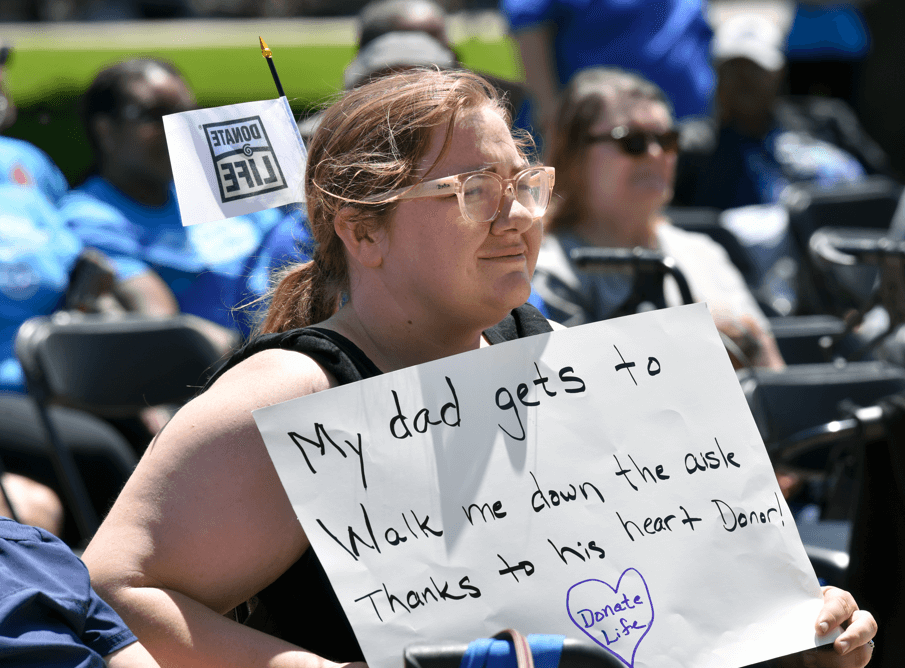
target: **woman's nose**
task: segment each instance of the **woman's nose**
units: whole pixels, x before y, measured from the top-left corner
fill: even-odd
[[[506,188],[503,194],[503,204],[500,213],[491,225],[491,232],[499,234],[513,229],[521,232],[529,228],[534,221],[534,217],[530,211],[517,200],[512,184],[507,184]]]

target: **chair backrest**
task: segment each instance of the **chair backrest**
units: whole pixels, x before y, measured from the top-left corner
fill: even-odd
[[[903,190],[902,185],[890,178],[881,176],[871,176],[860,181],[839,185],[831,189],[805,184],[791,186],[784,196],[784,202],[789,211],[790,226],[798,239],[802,250],[806,249],[810,235],[816,230],[826,226],[881,229],[889,229]]]
[[[205,334],[198,318],[187,314],[164,318],[87,315],[66,312],[28,320],[21,326],[15,342],[15,352],[22,365],[30,392],[38,401],[62,404],[111,418],[130,416],[147,406],[184,403],[196,393],[221,360],[218,350]]]
[[[769,318],[770,328],[777,342],[781,354],[786,364],[819,364],[829,362],[835,357],[855,350],[856,344],[851,334],[847,335],[846,324],[842,319],[828,315],[805,315]]]
[[[850,362],[841,366],[832,363],[792,365],[780,370],[742,370],[737,374],[755,420],[769,451],[773,445],[803,430],[839,419],[842,412],[840,406],[845,402],[851,402],[859,406],[869,406],[886,396],[905,391],[905,369],[887,363],[871,361],[867,362]],[[818,461],[811,465],[820,466]]]
[[[51,445],[50,456],[67,503],[84,541],[90,539],[98,527],[98,517],[72,455],[60,437],[47,410],[48,403],[58,403],[109,418],[135,416],[144,407],[184,403],[196,393],[221,359],[218,350],[206,335],[200,319],[187,315],[163,318],[153,318],[131,315],[104,316],[65,311],[30,319],[21,325],[15,340],[15,353],[22,366],[29,392],[34,400]]]
[[[833,301],[820,286],[821,270],[816,267],[809,251],[810,240],[814,232],[825,227],[833,227],[887,230],[890,226],[903,191],[902,185],[890,178],[882,176],[871,176],[860,181],[836,186],[831,189],[824,189],[812,184],[796,184],[786,189],[783,196],[783,202],[788,211],[790,228],[801,262],[799,273],[801,300],[796,313],[824,313],[833,308]]]

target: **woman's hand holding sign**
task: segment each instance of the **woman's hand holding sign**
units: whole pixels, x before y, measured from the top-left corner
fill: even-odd
[[[877,631],[877,624],[872,614],[858,608],[857,603],[849,592],[833,587],[823,587],[824,602],[815,627],[817,634],[822,637],[837,629],[844,629],[834,643],[776,660],[779,668],[796,668],[800,666],[827,668],[861,668],[869,662],[873,654],[873,638]]]

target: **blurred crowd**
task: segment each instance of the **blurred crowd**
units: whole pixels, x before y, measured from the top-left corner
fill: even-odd
[[[367,0],[3,0],[0,4],[0,21],[94,21],[150,19],[212,18],[276,18],[306,16],[353,16],[367,4]],[[496,9],[496,0],[448,0],[442,5],[449,11]]]
[[[705,1],[520,0],[434,2],[423,0],[221,0],[0,0],[0,21],[118,20],[167,18],[359,15],[357,55],[345,70],[344,87],[350,90],[384,73],[412,67],[463,68],[446,29],[448,11],[497,8],[508,21],[525,76],[522,82],[486,76],[504,94],[519,130],[536,145],[539,161],[556,169],[555,197],[547,215],[531,300],[547,317],[569,326],[689,301],[707,302],[735,367],[780,370],[791,364],[774,334],[774,318],[829,312],[802,276],[808,259],[791,217],[791,195],[882,184],[888,196],[899,197],[905,160],[900,131],[874,114],[876,94],[861,88],[875,77],[874,55],[889,59],[902,52],[870,23],[899,11],[899,0],[857,3],[801,2],[785,25],[764,11],[735,11],[716,24]],[[28,396],[29,388],[13,344],[23,321],[63,311],[164,317],[187,313],[202,318],[207,336],[224,356],[254,334],[256,304],[265,303],[274,275],[314,254],[303,205],[186,227],[180,217],[161,117],[196,108],[195,96],[177,68],[162,59],[143,58],[114,63],[98,72],[78,103],[94,166],[80,183],[69,183],[50,157],[27,142],[0,135],[0,476],[0,510],[76,543],[82,538],[67,516],[61,484]],[[144,448],[169,417],[165,408],[153,406],[115,424],[78,411],[54,407],[52,415],[86,482],[99,515],[108,509]],[[0,95],[0,130],[15,123],[15,99]],[[582,249],[631,250],[589,263],[578,260]],[[300,119],[299,130],[306,138],[318,128],[319,114]],[[801,481],[778,472],[785,493],[792,498]],[[872,227],[892,227],[892,214]]]
[[[771,318],[822,312],[810,282],[802,279],[806,252],[788,215],[789,193],[800,187],[826,191],[884,180],[891,192],[900,187],[899,156],[873,139],[853,106],[852,67],[872,50],[872,36],[860,8],[853,4],[803,3],[785,25],[769,12],[738,9],[715,21],[701,0],[645,2],[504,0],[499,7],[509,24],[526,79],[515,82],[484,74],[504,94],[517,128],[537,146],[538,159],[556,168],[556,195],[545,220],[546,236],[538,263],[531,300],[546,316],[570,326],[685,301],[707,301],[736,365],[782,368],[786,363],[771,330]],[[98,73],[79,101],[79,113],[92,153],[92,168],[80,182],[69,184],[50,157],[26,141],[0,136],[3,292],[0,313],[0,395],[20,417],[27,383],[12,346],[19,326],[28,318],[65,310],[95,313],[131,313],[158,317],[186,313],[202,318],[209,338],[224,355],[248,338],[255,326],[254,306],[265,303],[272,279],[286,263],[306,259],[313,251],[302,204],[212,223],[182,226],[161,117],[197,107],[194,94],[177,68],[161,59],[142,58],[113,63]],[[357,9],[359,43],[343,79],[347,91],[387,72],[414,67],[464,68],[448,33],[449,8],[430,0],[377,0]],[[201,3],[175,0],[119,2],[53,2],[62,18],[85,18],[196,14]],[[21,475],[54,489],[53,476],[38,474],[42,435],[16,426],[13,435],[0,435],[0,453],[10,475]],[[129,445],[137,455],[167,417],[151,407],[124,428]],[[617,258],[592,266],[576,264],[575,253],[587,248],[635,249],[634,265]],[[643,250],[676,263],[670,278],[652,261],[644,271],[636,257]],[[16,109],[3,84],[1,129],[15,124]],[[317,112],[299,121],[301,136],[310,138],[321,118]],[[805,63],[806,43],[817,45]]]

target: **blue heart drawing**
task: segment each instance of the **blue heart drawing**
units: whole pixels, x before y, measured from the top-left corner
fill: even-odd
[[[640,643],[650,630],[654,619],[654,611],[647,584],[640,572],[633,568],[628,568],[621,575],[615,587],[601,580],[595,579],[584,580],[570,587],[567,594],[567,610],[572,621],[579,629],[596,643],[613,654],[630,668],[634,668],[635,657]]]

